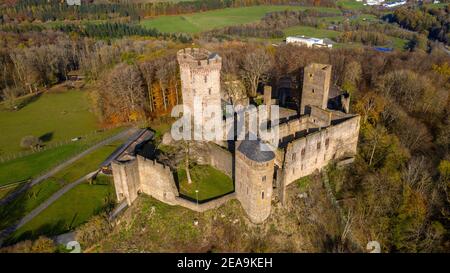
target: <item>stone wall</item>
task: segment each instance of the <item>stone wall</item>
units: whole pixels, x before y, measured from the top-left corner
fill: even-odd
[[[354,116],[343,122],[334,126],[328,127],[307,135],[288,144],[285,155],[284,168],[284,183],[286,186],[298,179],[312,173],[316,170],[319,170],[328,164],[332,160],[341,158],[345,156],[352,156],[356,154],[356,149],[358,140],[360,116]]]
[[[235,190],[237,198],[246,212],[250,220],[255,223],[261,223],[270,215],[273,186],[274,159],[264,162],[258,162],[251,160],[239,151],[236,149],[235,159],[236,161]]]
[[[302,91],[300,113],[303,114],[308,114],[308,106],[316,106],[325,110],[327,107],[328,98],[330,86],[331,72],[331,65],[313,63],[308,65],[304,69],[303,87]]]
[[[147,194],[163,202],[171,204],[175,204],[175,199],[179,194],[175,182],[173,175],[169,167],[152,160],[147,159],[141,156],[137,156],[137,162],[138,162],[141,185],[142,192]]]
[[[204,49],[192,48],[185,48],[178,52],[177,57],[180,67],[180,75],[182,88],[183,106],[185,110],[189,109],[193,115],[193,111],[203,111],[205,106],[214,106],[220,109],[221,105],[221,95],[220,90],[221,86],[220,81],[221,59],[217,54],[212,54],[208,51]],[[194,99],[201,99],[202,105],[194,106]],[[207,117],[203,117],[202,124],[198,125],[203,126],[211,119]],[[203,109],[198,109],[199,106]]]
[[[227,175],[232,178],[233,172],[233,157],[232,153],[225,149],[213,143],[208,143],[209,151],[209,164],[219,170],[223,172]]]
[[[129,160],[120,162],[114,161],[111,165],[114,176],[113,175],[114,184],[116,191],[117,201],[121,202],[125,199],[129,206],[137,197],[138,193],[141,189],[140,184],[140,178],[137,160],[134,157]]]
[[[190,201],[180,197],[176,197],[175,200],[175,204],[198,212],[205,212],[205,211],[220,207],[222,205],[228,201],[236,198],[236,194],[234,193],[230,193],[219,198],[203,203],[197,205],[197,203]]]
[[[293,137],[296,133],[307,129],[311,127],[310,118],[309,116],[302,116],[302,117],[290,120],[286,122],[281,124],[278,126],[279,132],[279,138],[281,142],[286,141],[285,139],[290,137],[289,136]]]
[[[311,111],[310,118],[311,122],[317,126],[318,127],[326,127],[331,125],[332,116],[332,112],[328,110],[319,108],[315,106],[311,106]]]
[[[345,155],[353,156],[356,152],[356,146],[358,138],[359,124],[359,117],[354,117],[337,125],[312,133],[303,138],[294,141],[287,146],[285,164],[285,173],[286,185],[323,167],[331,160],[340,158]]]

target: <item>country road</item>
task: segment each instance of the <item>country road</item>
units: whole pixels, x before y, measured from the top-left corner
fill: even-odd
[[[47,208],[64,194],[76,186],[93,177],[101,170],[97,169],[73,182],[66,185],[55,193],[33,210],[13,225],[1,231],[0,232],[0,247],[4,240],[15,231],[30,221]],[[129,129],[110,138],[96,145],[95,149],[90,148],[90,152],[113,141],[123,138],[129,135],[128,140],[120,147],[115,151],[98,167],[107,166],[118,156],[134,143],[143,137],[144,133],[148,130],[135,128],[133,129]],[[86,151],[78,155],[74,158],[70,159],[70,163],[65,162],[64,167],[88,154],[86,149]],[[59,165],[50,172],[43,176],[38,178],[49,177],[61,169]],[[47,178],[44,178],[32,185],[34,185]],[[153,133],[150,133],[151,137],[153,137]],[[54,171],[57,167],[59,169]],[[100,144],[103,145],[96,146]]]
[[[94,145],[86,150],[63,162],[44,174],[34,179],[29,183],[0,201],[0,206],[4,205],[10,202],[27,190],[33,186],[49,178],[66,167],[85,156],[92,152],[101,147],[109,144],[117,140],[130,136],[138,130],[135,128],[130,128],[126,130],[104,140]]]
[[[5,229],[0,232],[0,247],[2,244],[4,239],[11,235],[15,231],[27,223],[43,211],[54,202],[58,199],[64,194],[76,186],[80,184],[90,178],[96,175],[100,171],[96,170],[81,178],[65,186],[55,193],[50,197],[29,213],[19,221],[15,224]]]

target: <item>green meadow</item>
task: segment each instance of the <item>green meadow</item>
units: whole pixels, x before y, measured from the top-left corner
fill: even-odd
[[[11,153],[16,153],[24,150],[20,146],[21,139],[25,136],[31,135],[41,138],[44,145],[49,145],[59,141],[68,140],[72,138],[94,132],[98,128],[95,116],[89,109],[89,104],[86,92],[74,90],[73,91],[57,92],[48,92],[35,96],[22,108],[16,111],[5,109],[5,107],[0,107],[0,156]]]
[[[84,223],[91,217],[109,208],[114,200],[114,189],[110,177],[102,176],[98,177],[93,184],[83,183],[75,187],[66,193],[37,216],[19,229],[8,239],[14,241],[25,239],[35,238],[41,235],[51,236],[61,234],[69,231]]]
[[[174,33],[178,32],[189,33],[196,33],[218,28],[234,25],[244,24],[254,22],[260,20],[266,13],[270,12],[288,10],[300,10],[313,9],[333,13],[340,14],[339,9],[331,8],[317,7],[317,8],[293,6],[257,6],[238,8],[230,8],[197,13],[191,14],[171,16],[162,16],[151,19],[143,20],[141,23],[144,27],[155,28],[162,32]]]
[[[32,187],[25,192],[21,194],[11,202],[4,206],[0,206],[0,230],[12,224],[16,221],[23,217],[34,209],[60,189],[66,185],[73,182],[87,174],[99,168],[100,164],[124,142],[122,141],[116,141],[98,149],[75,162],[48,179]]]
[[[296,26],[288,28],[287,28],[283,30],[286,36],[293,36],[302,35],[310,37],[323,38],[335,38],[339,36],[340,32],[332,30],[316,28],[307,26]]]
[[[339,6],[343,8],[348,10],[352,10],[361,9],[365,7],[364,4],[364,2],[359,2],[355,0],[339,0],[336,2],[337,6]]]
[[[233,191],[234,187],[232,179],[222,172],[209,165],[197,165],[190,168],[190,172],[192,183],[190,184],[188,183],[185,169],[181,167],[178,171],[179,189],[180,193],[193,199],[195,201],[197,197],[195,191],[198,190],[198,200],[201,201],[220,196]]]
[[[65,160],[66,160],[85,150],[100,141],[120,132],[123,128],[115,128],[110,130],[98,133],[76,142],[70,142],[61,146],[48,149],[2,163],[0,163],[0,186],[14,183],[35,178],[39,175]],[[0,189],[0,197],[2,191]]]

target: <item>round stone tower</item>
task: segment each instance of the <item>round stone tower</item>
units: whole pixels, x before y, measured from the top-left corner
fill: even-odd
[[[180,74],[182,89],[183,107],[188,107],[192,114],[195,111],[204,111],[204,106],[213,106],[221,108],[220,81],[220,74],[222,62],[221,57],[215,53],[212,53],[205,49],[195,48],[186,48],[178,51],[177,56],[180,68]],[[200,99],[201,103],[202,109],[194,109],[194,99]],[[203,126],[207,120],[203,119],[202,123]]]
[[[251,140],[245,139],[237,146],[235,156],[235,189],[237,197],[252,222],[257,223],[261,223],[270,215],[271,207],[271,201],[273,185],[274,162],[275,156],[274,152],[269,149],[269,146],[257,140]]]

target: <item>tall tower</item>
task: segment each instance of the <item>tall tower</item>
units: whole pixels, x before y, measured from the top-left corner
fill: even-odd
[[[180,68],[180,73],[182,89],[183,106],[184,110],[188,107],[192,114],[196,111],[205,109],[205,106],[213,106],[221,108],[220,81],[221,61],[221,57],[215,53],[212,53],[205,49],[195,48],[186,48],[178,51],[177,56]],[[194,109],[194,99],[201,99],[201,103],[202,109]],[[201,126],[203,126],[207,121],[207,119],[203,119]]]
[[[323,109],[327,109],[328,96],[330,87],[331,71],[332,65],[323,64],[311,63],[304,68],[303,88],[302,91],[300,109],[300,114],[307,114],[311,111],[309,106],[316,106]]]
[[[275,156],[274,152],[270,150],[268,146],[258,140],[250,140],[246,139],[241,142],[236,149],[235,156],[235,189],[237,197],[252,222],[257,223],[261,223],[270,215],[271,207],[271,203],[273,184],[274,162]]]

